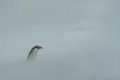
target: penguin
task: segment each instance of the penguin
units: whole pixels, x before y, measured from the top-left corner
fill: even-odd
[[[39,49],[44,49],[42,47],[37,45],[38,46],[34,46],[30,51],[27,58],[28,63],[30,61],[31,62],[32,60],[33,62],[37,54]]]

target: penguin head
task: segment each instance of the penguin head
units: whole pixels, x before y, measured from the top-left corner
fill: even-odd
[[[37,45],[36,48],[39,49],[44,49],[42,47]]]

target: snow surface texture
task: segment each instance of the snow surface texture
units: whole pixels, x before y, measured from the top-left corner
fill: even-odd
[[[120,9],[119,0],[0,0],[0,58],[0,80],[120,80],[120,30],[120,23],[119,25],[120,17]],[[26,59],[30,49],[35,45],[39,45],[45,48],[39,51],[34,62],[30,63],[23,63]]]

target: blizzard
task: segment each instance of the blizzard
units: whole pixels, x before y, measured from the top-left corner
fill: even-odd
[[[119,0],[18,0],[1,0],[0,3],[0,80],[120,80],[120,30],[120,23],[119,25],[120,17],[120,9]],[[31,48],[36,45],[42,46],[44,48],[39,50],[35,59],[33,62],[25,62],[26,59]]]

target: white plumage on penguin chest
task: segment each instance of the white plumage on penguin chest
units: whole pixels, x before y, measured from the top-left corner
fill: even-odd
[[[29,61],[33,61],[35,58],[37,54],[39,49],[35,48],[30,54],[29,58],[28,59]]]

